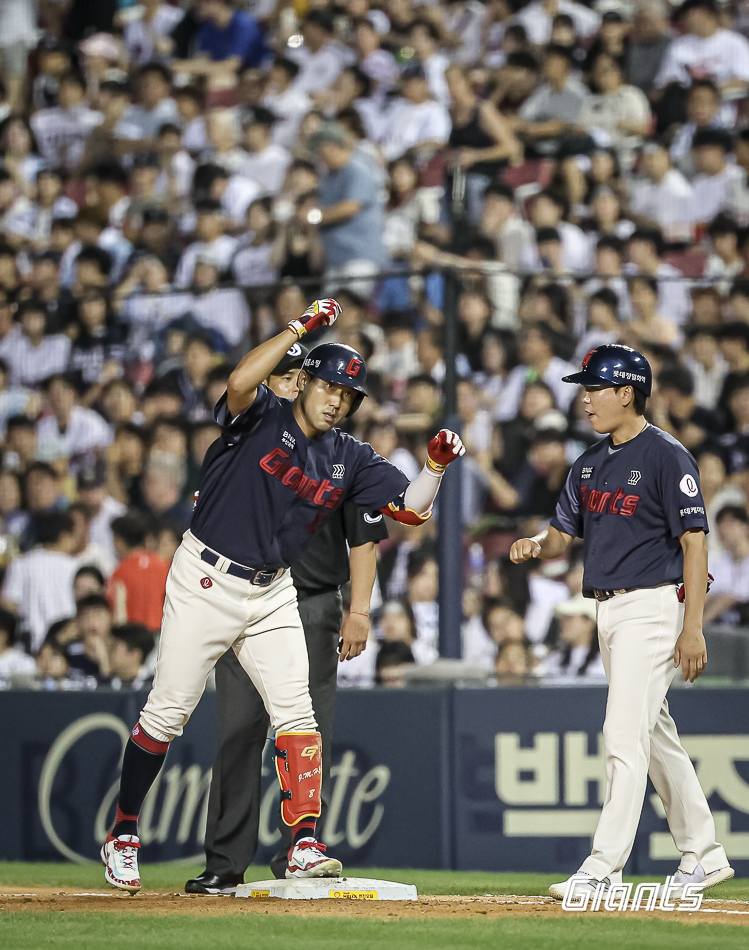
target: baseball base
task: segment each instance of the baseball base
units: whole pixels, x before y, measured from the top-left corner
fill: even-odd
[[[277,898],[289,900],[308,900],[338,898],[360,900],[414,901],[418,899],[416,886],[381,880],[344,877],[338,878],[296,879],[286,880],[269,880],[243,884],[237,887],[235,897],[240,898]]]

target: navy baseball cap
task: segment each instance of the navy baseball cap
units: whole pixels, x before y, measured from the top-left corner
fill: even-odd
[[[298,342],[294,342],[273,370],[270,375],[275,376],[279,376],[283,375],[289,370],[296,367],[300,369],[310,349]]]
[[[313,348],[305,358],[302,368],[311,376],[342,385],[355,390],[357,394],[347,415],[354,415],[367,393],[365,387],[367,372],[366,362],[358,351],[348,345],[337,343],[323,343]]]
[[[604,344],[589,351],[583,359],[580,372],[563,377],[561,381],[592,387],[615,387],[629,385],[650,397],[652,389],[652,370],[647,360],[640,352],[621,344]]]

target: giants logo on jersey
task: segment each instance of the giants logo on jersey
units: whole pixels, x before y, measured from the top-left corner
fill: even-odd
[[[328,508],[334,508],[343,496],[344,489],[335,487],[327,478],[321,481],[305,476],[301,468],[290,463],[288,453],[279,447],[274,449],[260,460],[260,467],[285,486],[293,490],[297,496],[316,505]]]
[[[631,517],[635,514],[640,498],[638,494],[627,494],[623,489],[619,488],[614,491],[603,492],[598,490],[591,489],[587,486],[581,486],[580,492],[583,510],[592,513],[606,513]]]

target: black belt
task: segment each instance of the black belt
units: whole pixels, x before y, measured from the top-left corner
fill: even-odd
[[[587,590],[583,592],[586,597],[592,598],[600,602],[609,600],[616,595],[631,592],[639,588],[633,588],[631,589],[608,590],[596,589]]]
[[[265,571],[249,568],[230,561],[225,573],[247,580],[251,584],[257,586],[268,586],[279,577],[284,572],[285,568],[280,568],[274,571]],[[202,549],[200,556],[201,560],[214,567],[220,559],[218,555],[207,549]]]
[[[600,602],[606,601],[612,598],[616,595],[624,594],[638,590],[652,590],[661,587],[676,585],[681,582],[673,581],[664,583],[650,587],[646,587],[623,589],[614,590],[608,589],[589,589],[583,590],[583,596],[590,599],[594,599]]]

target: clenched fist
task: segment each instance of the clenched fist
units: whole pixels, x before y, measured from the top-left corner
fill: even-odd
[[[312,332],[324,326],[332,326],[342,311],[337,301],[331,298],[324,298],[313,302],[298,319],[290,321],[287,327],[294,331],[299,339]]]
[[[428,456],[427,465],[432,471],[442,473],[448,464],[457,458],[464,455],[466,450],[458,434],[450,430],[441,429],[437,435],[430,440],[427,447]]]
[[[514,542],[510,550],[510,560],[517,564],[522,563],[532,558],[537,558],[541,551],[541,545],[537,540],[529,538],[523,538]]]

